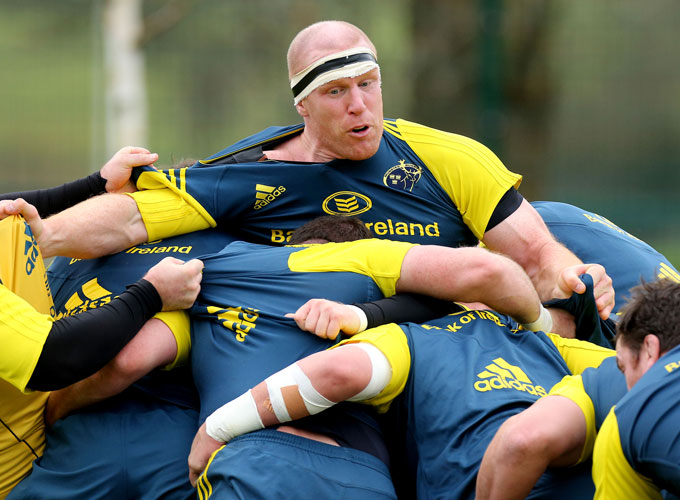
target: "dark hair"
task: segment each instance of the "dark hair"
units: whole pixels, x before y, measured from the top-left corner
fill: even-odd
[[[300,244],[305,242],[322,240],[328,242],[344,242],[372,238],[373,235],[369,228],[357,217],[339,216],[330,215],[316,218],[296,229],[290,237],[289,244]]]
[[[646,335],[652,334],[659,338],[661,354],[680,344],[680,283],[667,279],[661,279],[651,282],[644,282],[632,288],[630,297],[625,305],[621,310],[621,315],[617,323],[617,333],[616,340],[622,339],[626,345],[635,353],[639,353]]]

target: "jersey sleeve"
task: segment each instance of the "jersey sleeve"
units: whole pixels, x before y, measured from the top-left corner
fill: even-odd
[[[289,270],[296,272],[319,272],[340,271],[353,272],[365,275],[372,278],[385,296],[393,296],[396,292],[396,284],[400,276],[401,266],[406,254],[415,244],[375,239],[368,239],[345,243],[329,243],[311,246],[305,249],[291,254],[288,262]]]
[[[597,345],[589,342],[575,339],[564,338],[555,334],[549,333],[548,336],[557,348],[572,374],[579,374],[588,368],[596,368],[606,359],[615,355],[615,351]]]
[[[154,318],[160,320],[170,329],[177,343],[177,353],[175,359],[170,363],[161,369],[169,370],[179,366],[186,365],[189,359],[191,346],[190,327],[188,312],[183,310],[177,310],[175,311],[168,311],[157,313]]]
[[[341,342],[330,348],[337,348],[338,346],[362,342],[370,343],[376,347],[385,355],[389,362],[392,370],[391,378],[387,385],[376,397],[360,402],[374,406],[379,413],[385,413],[389,408],[391,401],[403,391],[410,371],[410,352],[406,336],[403,331],[398,325],[392,323],[367,330]]]
[[[207,209],[188,191],[187,178],[187,168],[176,170],[172,169],[165,171],[146,170],[140,174],[137,180],[137,187],[139,191],[126,194],[134,199],[140,212],[148,234],[148,240],[151,241],[216,226],[216,222]]]
[[[489,220],[498,203],[506,192],[512,187],[518,188],[522,179],[521,175],[509,171],[492,151],[477,141],[460,135],[444,132],[400,119],[396,123],[399,132],[408,145],[424,163],[461,213],[464,221],[478,239],[482,239]]]
[[[598,434],[593,451],[593,479],[596,488],[595,499],[602,500],[615,498],[623,500],[658,499],[662,498],[659,488],[655,486],[651,480],[643,476],[633,469],[623,452],[615,409],[613,408],[606,418]]]
[[[586,460],[591,456],[596,434],[595,421],[595,413],[593,403],[583,386],[583,381],[581,375],[564,376],[564,378],[550,389],[549,396],[560,396],[565,397],[575,403],[581,410],[585,419],[586,425],[586,437],[583,449],[577,463],[580,463]]]

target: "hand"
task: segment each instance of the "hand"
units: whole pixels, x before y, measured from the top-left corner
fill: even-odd
[[[150,153],[146,148],[128,146],[119,150],[100,170],[100,175],[107,180],[105,187],[107,192],[111,193],[134,192],[136,189],[135,185],[130,180],[132,169],[137,166],[151,165],[158,160],[158,154],[154,153]]]
[[[0,220],[12,215],[22,215],[31,228],[32,231],[37,241],[44,228],[43,222],[36,208],[21,198],[14,200],[4,200],[0,201]]]
[[[600,318],[607,319],[615,303],[615,293],[612,284],[612,280],[607,274],[603,266],[596,264],[580,264],[563,269],[558,279],[558,284],[559,292],[554,295],[555,298],[567,298],[572,292],[581,293],[585,292],[585,286],[579,278],[579,275],[586,273],[592,276],[594,285],[594,294]]]
[[[353,309],[344,304],[324,299],[311,299],[297,310],[295,313],[289,313],[285,315],[294,319],[300,329],[313,333],[321,338],[326,338],[334,340],[341,331],[348,334],[353,334],[358,332],[360,325],[360,320]]]
[[[211,457],[218,449],[222,447],[225,443],[215,440],[209,436],[206,431],[206,424],[203,423],[196,434],[192,444],[190,454],[188,458],[188,463],[190,472],[189,477],[191,483],[195,488],[198,479],[205,469]]]
[[[171,257],[166,257],[148,271],[144,278],[156,288],[163,302],[163,311],[186,309],[192,306],[200,290],[200,284],[202,277],[203,262],[197,259],[193,259],[187,262]]]

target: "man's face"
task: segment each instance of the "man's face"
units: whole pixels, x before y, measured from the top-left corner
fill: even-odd
[[[629,390],[633,387],[646,371],[648,367],[641,359],[640,352],[634,351],[624,343],[626,342],[619,339],[616,344],[616,360],[618,368],[623,372],[626,380],[627,386]]]
[[[315,161],[328,161],[335,159],[363,160],[371,157],[377,152],[383,132],[383,112],[379,70],[375,69],[357,77],[335,80],[319,87],[297,105],[298,112],[305,118],[305,138],[314,155]]]

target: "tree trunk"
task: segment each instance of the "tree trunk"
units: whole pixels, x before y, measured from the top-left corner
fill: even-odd
[[[125,145],[147,146],[147,133],[148,125],[144,54],[139,42],[143,31],[142,0],[106,0],[103,20],[104,58],[106,81],[106,145],[109,156]]]

